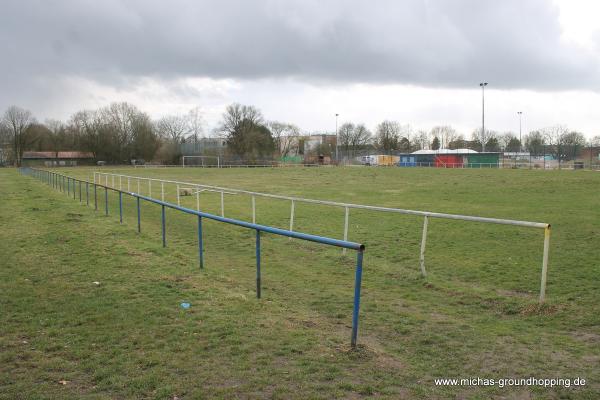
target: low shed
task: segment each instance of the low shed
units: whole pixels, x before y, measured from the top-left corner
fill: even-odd
[[[38,152],[30,151],[28,152],[24,152],[22,160],[23,165],[34,166],[40,166],[42,165],[47,167],[60,166],[67,166],[88,165],[93,164],[94,156],[92,152],[70,151],[61,151],[57,152],[47,151]]]

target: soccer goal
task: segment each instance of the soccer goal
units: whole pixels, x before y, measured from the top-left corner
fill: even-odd
[[[182,156],[182,167],[191,166],[202,166],[200,167],[209,166],[215,166],[214,161],[212,163],[208,162],[205,162],[205,160],[216,160],[216,168],[220,168],[220,156]]]

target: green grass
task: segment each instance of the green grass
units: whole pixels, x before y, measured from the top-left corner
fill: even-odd
[[[167,249],[161,248],[159,207],[142,205],[142,235],[136,233],[135,201],[126,197],[124,225],[119,225],[117,196],[109,192],[109,217],[104,216],[104,192],[98,192],[99,212],[77,201],[13,170],[0,170],[0,398],[326,398],[549,398],[596,399],[600,389],[600,247],[600,174],[584,171],[455,170],[380,168],[238,169],[124,169],[119,172],[313,198],[423,210],[547,222],[553,224],[546,307],[537,308],[543,237],[542,230],[442,220],[430,220],[426,259],[428,279],[419,278],[418,263],[422,218],[351,209],[349,239],[366,243],[363,291],[358,351],[349,349],[353,287],[354,252],[343,256],[339,249],[268,235],[263,237],[263,299],[255,299],[254,232],[210,221],[205,221],[205,271],[198,270],[194,217],[167,210]],[[589,383],[583,388],[495,387],[440,387],[433,384],[437,377],[528,378],[583,377]],[[343,209],[297,203],[295,230],[342,238]],[[287,228],[289,223],[289,202],[257,198],[257,222]],[[248,196],[228,195],[225,204],[226,216],[250,220],[251,206]],[[219,194],[201,194],[202,210],[220,213]],[[92,169],[60,169],[73,176],[89,178]],[[182,197],[182,204],[195,209],[196,198]],[[175,187],[166,186],[167,200],[175,201]],[[182,300],[192,303],[189,310],[180,309]],[[159,196],[159,186],[153,186],[153,196]]]

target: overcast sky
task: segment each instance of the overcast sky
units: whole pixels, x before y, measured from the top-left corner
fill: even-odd
[[[79,109],[100,107],[114,101],[129,101],[156,118],[169,113],[183,113],[195,106],[203,107],[208,131],[216,125],[225,106],[233,102],[257,105],[267,118],[295,123],[304,131],[335,131],[335,113],[340,113],[339,121],[365,122],[371,129],[384,118],[410,124],[416,129],[428,129],[437,124],[450,124],[467,136],[481,124],[481,91],[478,83],[486,80],[486,127],[502,132],[519,130],[517,111],[523,111],[523,132],[559,123],[593,136],[600,135],[600,2],[593,0],[386,0],[356,1],[300,0],[128,1],[124,0],[20,1],[3,0],[0,16],[0,111],[13,104],[30,109],[38,119],[55,118],[66,120]]]

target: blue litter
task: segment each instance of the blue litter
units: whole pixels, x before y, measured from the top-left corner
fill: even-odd
[[[190,307],[190,303],[182,302],[181,305],[181,307],[185,309],[189,309]]]

